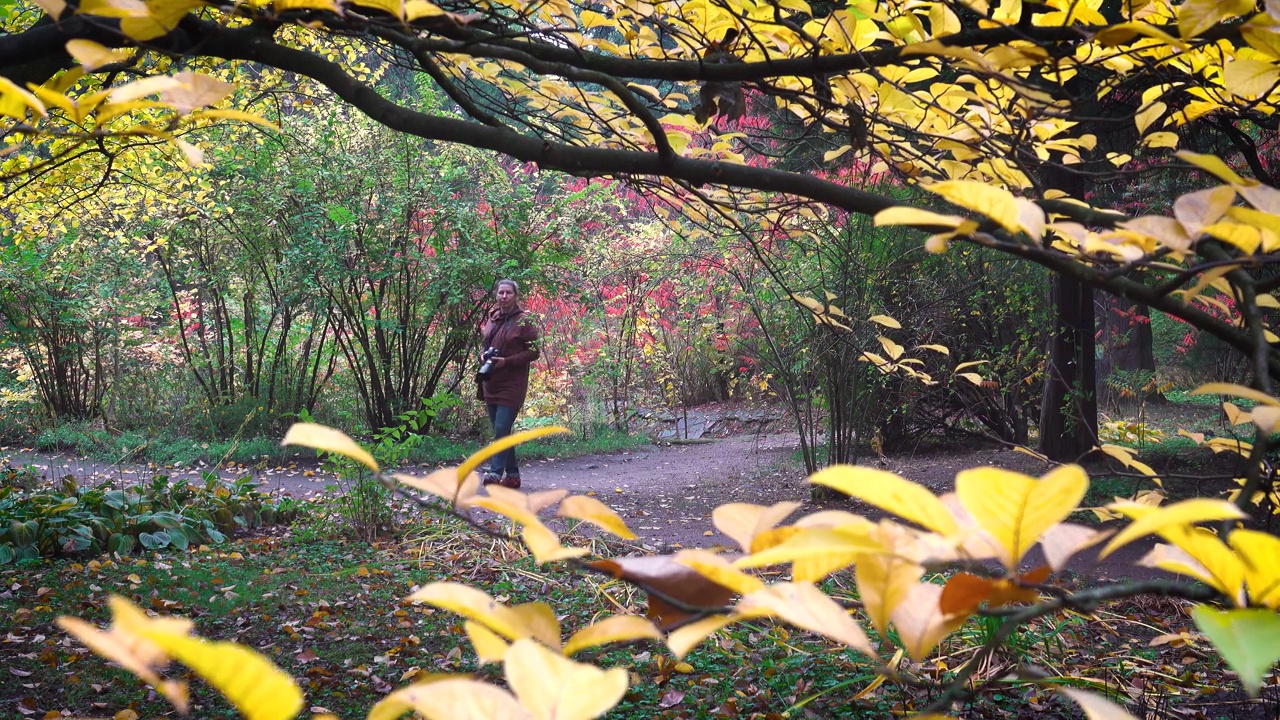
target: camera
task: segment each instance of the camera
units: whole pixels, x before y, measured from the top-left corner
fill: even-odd
[[[481,356],[482,363],[476,373],[476,377],[481,380],[487,379],[494,368],[494,359],[497,355],[498,349],[494,347],[488,347],[483,352]]]

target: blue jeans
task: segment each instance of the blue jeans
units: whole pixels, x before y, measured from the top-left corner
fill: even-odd
[[[494,430],[495,441],[511,434],[516,416],[519,409],[503,405],[487,404],[488,415]],[[520,476],[516,458],[515,448],[513,447],[493,457],[489,466],[489,471],[496,475]]]

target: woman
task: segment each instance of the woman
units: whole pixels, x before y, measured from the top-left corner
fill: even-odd
[[[519,304],[519,287],[513,279],[503,279],[498,282],[495,291],[496,306],[482,328],[484,353],[489,357],[478,374],[481,399],[485,402],[496,440],[509,435],[527,394],[530,366],[540,355],[537,345],[540,333],[533,319]],[[511,448],[495,456],[482,476],[484,484],[497,483],[510,488],[520,488],[521,481],[515,450]]]

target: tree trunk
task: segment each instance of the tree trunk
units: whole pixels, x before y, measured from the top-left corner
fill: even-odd
[[[1039,451],[1055,461],[1075,461],[1092,449],[1097,439],[1097,411],[1095,345],[1095,314],[1092,288],[1056,273],[1052,280],[1051,303],[1055,309],[1056,319],[1051,338],[1041,410]]]

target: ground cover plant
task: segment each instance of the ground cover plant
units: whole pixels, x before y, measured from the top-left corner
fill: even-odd
[[[258,491],[249,477],[231,483],[210,472],[200,484],[156,474],[149,482],[129,485],[110,483],[81,486],[73,476],[67,476],[53,486],[34,480],[25,486],[9,483],[0,488],[0,564],[37,560],[42,557],[132,553],[135,548],[157,550],[171,547],[180,551],[192,545],[221,545],[229,534],[292,521],[303,507],[293,499],[270,497]],[[11,480],[18,471],[9,472]]]

